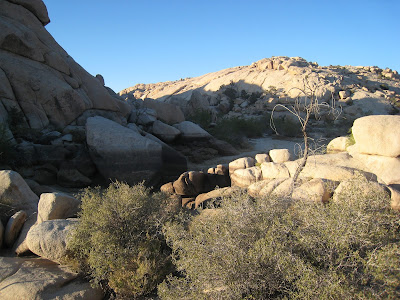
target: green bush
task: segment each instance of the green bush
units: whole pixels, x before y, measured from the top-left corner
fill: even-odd
[[[78,261],[82,270],[86,272],[97,282],[102,282],[119,296],[132,298],[150,293],[171,271],[172,265],[170,257],[170,252],[160,231],[161,225],[175,213],[176,208],[168,197],[160,193],[153,194],[142,184],[131,187],[126,184],[116,182],[111,184],[106,190],[87,188],[81,195],[82,204],[79,216],[79,224],[73,233],[68,245],[73,257]]]
[[[228,142],[234,145],[244,137],[252,138],[261,136],[269,130],[269,121],[265,118],[257,118],[247,119],[236,117],[232,117],[230,118],[223,118],[218,121],[215,127],[211,128],[208,130],[210,134],[217,138]]]
[[[283,136],[290,137],[297,137],[302,136],[301,127],[300,122],[296,121],[291,118],[283,118],[277,117],[279,118],[274,118],[274,124],[278,134]]]
[[[206,110],[199,109],[195,111],[190,115],[188,116],[188,120],[193,122],[201,126],[202,128],[207,129],[212,121],[212,116],[210,112]]]
[[[174,261],[180,273],[174,276],[170,275],[158,288],[158,295],[163,299],[341,299],[392,299],[400,297],[400,284],[399,215],[390,209],[388,196],[372,192],[366,198],[364,191],[358,188],[356,181],[353,188],[344,193],[337,201],[326,204],[308,203],[270,197],[253,199],[243,192],[222,200],[219,208],[204,210],[197,216],[191,219],[188,215],[179,222],[169,222],[164,228],[168,243],[173,250]]]

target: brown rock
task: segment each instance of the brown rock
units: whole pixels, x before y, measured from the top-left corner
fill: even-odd
[[[4,239],[6,247],[12,247],[18,236],[26,220],[27,216],[26,212],[22,211],[19,211],[12,216],[7,223],[6,229],[5,230]]]

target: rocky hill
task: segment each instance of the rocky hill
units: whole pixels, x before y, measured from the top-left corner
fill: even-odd
[[[323,67],[299,57],[273,57],[260,60],[248,66],[241,66],[227,69],[194,78],[188,78],[174,81],[151,84],[138,84],[132,87],[122,90],[119,94],[127,99],[143,99],[146,106],[146,99],[151,99],[180,106],[186,116],[193,114],[198,110],[206,110],[214,115],[241,116],[259,115],[272,110],[278,104],[290,106],[303,91],[308,92],[313,89],[320,102],[326,102],[341,112],[336,124],[343,120],[348,120],[350,125],[354,119],[365,115],[376,114],[396,114],[400,105],[400,78],[397,71],[375,67],[333,66]],[[321,110],[320,115],[320,121],[332,121],[329,111]],[[291,115],[283,109],[279,109],[282,118]]]

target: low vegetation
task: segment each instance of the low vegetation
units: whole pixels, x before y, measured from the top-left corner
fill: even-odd
[[[294,203],[288,199],[280,199],[271,197],[254,199],[245,194],[238,194],[223,201],[218,209],[206,210],[193,219],[188,218],[178,222],[169,223],[164,228],[168,243],[173,250],[174,261],[180,273],[178,276],[169,276],[159,287],[159,296],[163,299],[339,299],[392,299],[400,297],[400,273],[399,222],[398,215],[390,210],[387,195],[371,194],[366,198],[356,185],[337,201],[326,205],[298,202]]]
[[[151,194],[149,190],[142,184],[131,187],[126,184],[115,182],[105,190],[97,189],[87,189],[81,194],[82,205],[79,217],[80,221],[68,245],[73,257],[79,262],[80,269],[87,273],[94,280],[122,297],[132,298],[151,293],[156,287],[172,270],[172,263],[169,250],[161,233],[161,228],[164,222],[172,217],[176,208],[166,196],[160,193]]]
[[[154,293],[158,284],[158,296],[162,299],[392,299],[400,297],[400,223],[398,214],[390,209],[388,195],[372,191],[367,197],[355,181],[353,186],[338,199],[327,204],[299,202],[286,198],[266,197],[253,199],[244,190],[224,199],[217,206],[205,209],[194,215],[186,211],[176,214],[177,210],[168,196],[160,193],[152,194],[142,184],[132,187],[119,183],[113,183],[107,190],[87,189],[82,195],[82,208],[79,225],[72,238],[69,247],[81,265],[81,269],[120,297],[137,298]]]

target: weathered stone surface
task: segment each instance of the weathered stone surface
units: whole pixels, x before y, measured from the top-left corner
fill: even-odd
[[[226,196],[232,193],[235,189],[231,187],[224,187],[226,188],[222,188],[211,191],[210,192],[201,194],[196,197],[195,202],[195,208],[197,208],[202,205],[204,205],[208,202],[214,199],[219,199],[219,200],[224,196]]]
[[[152,133],[163,141],[166,142],[171,142],[177,138],[181,133],[179,130],[172,126],[166,124],[160,121],[156,120],[153,124],[152,129]]]
[[[275,183],[273,180],[270,184],[272,187],[274,182],[275,184],[278,183],[272,191],[271,194],[278,197],[289,197],[292,189],[293,183],[293,179],[291,178],[286,178],[288,179],[283,179],[281,182],[277,181]],[[263,193],[266,191],[262,190],[261,193]]]
[[[229,174],[233,174],[236,170],[241,169],[243,169],[253,167],[255,166],[255,162],[254,158],[250,157],[243,157],[245,158],[240,158],[233,161],[229,163]]]
[[[168,124],[174,124],[183,122],[185,119],[184,115],[181,109],[177,106],[173,104],[163,102],[154,100],[148,98],[144,100],[144,106],[148,108],[150,108],[156,111],[157,115],[158,118],[162,121]]]
[[[50,21],[46,7],[42,0],[8,0],[11,2],[20,5],[24,7],[31,12],[41,21],[43,25],[47,25]]]
[[[287,178],[290,177],[289,171],[287,167],[284,164],[280,163],[268,162],[266,162],[261,164],[262,175],[263,179]]]
[[[94,117],[88,119],[86,124],[87,140],[90,155],[98,170],[106,179],[115,179],[126,182],[129,184],[134,184],[143,180],[150,182],[155,179],[162,166],[162,146],[158,143],[144,137],[137,133],[110,120],[100,117]]]
[[[4,227],[1,220],[0,221],[0,249],[1,249],[3,245],[4,235]]]
[[[167,180],[173,180],[177,178],[181,174],[187,171],[187,161],[186,157],[179,152],[156,137],[148,133],[144,137],[160,144],[162,148],[162,156],[161,154],[162,162],[162,167],[159,171],[162,173],[164,182]]]
[[[157,119],[157,114],[155,110],[147,108],[141,108],[137,109],[133,109],[129,118],[129,122],[147,126],[153,124]]]
[[[77,273],[71,271],[65,266],[61,266],[45,259],[31,259],[4,257],[0,257],[0,265],[2,266],[0,270],[0,298],[5,300],[24,299],[28,300],[43,299],[71,299],[94,300],[99,300],[103,299],[103,294],[100,287],[93,287],[87,282],[80,278]]]
[[[91,108],[117,112],[122,116],[126,116],[130,109],[128,104],[111,96],[96,78],[90,75],[69,56],[56,42],[43,25],[49,22],[46,8],[41,0],[12,0],[0,2],[0,61],[2,84],[1,89],[5,88],[6,98],[1,98],[8,112],[13,106],[23,112],[24,116],[20,123],[33,128],[42,129],[51,123],[62,128],[69,124],[77,118],[85,111]],[[6,74],[4,81],[2,75]]]
[[[335,190],[333,195],[332,200],[337,202],[344,201],[351,201],[352,198],[355,201],[357,201],[357,197],[367,197],[372,194],[386,195],[389,201],[390,197],[390,193],[389,189],[385,186],[376,182],[368,181],[366,180],[353,179],[342,181]],[[355,197],[349,197],[349,195],[358,195]]]
[[[175,191],[178,195],[189,196],[195,196],[202,193],[207,192],[206,187],[206,183],[207,179],[206,175],[202,172],[194,171],[189,171],[191,172],[186,172],[180,175],[180,176],[175,182],[174,180],[173,186]]]
[[[269,151],[269,155],[271,159],[272,162],[279,163],[283,163],[291,160],[291,155],[288,149],[273,149]]]
[[[67,250],[66,246],[70,230],[74,228],[79,220],[73,219],[62,220],[58,219],[56,220],[49,220],[33,226],[29,231],[26,238],[26,242],[29,250],[39,256],[61,264],[66,262],[66,258]]]
[[[22,210],[26,211],[28,215],[33,213],[37,211],[37,206],[39,199],[37,195],[32,192],[32,191],[23,179],[16,171],[5,170],[0,172],[0,202],[7,204],[11,206],[17,210]]]
[[[324,202],[322,203],[328,202],[338,184],[334,182],[318,178],[316,178],[311,180],[304,183],[298,187],[294,189],[292,196],[295,200],[309,201],[318,202]]]
[[[327,146],[327,151],[330,152],[341,152],[346,151],[346,149],[350,142],[349,137],[338,137],[332,140],[331,140]]]
[[[76,216],[81,202],[75,198],[70,195],[64,193],[58,192],[51,193],[45,193],[41,194],[38,206],[38,210],[37,225],[44,221],[58,219],[65,219]]]
[[[208,132],[203,129],[198,125],[192,122],[188,121],[187,121],[182,122],[177,124],[172,125],[180,131],[182,135],[181,135],[183,139],[189,140],[200,139],[208,139],[212,137]]]
[[[27,216],[26,212],[21,210],[16,213],[12,216],[10,218],[7,223],[4,234],[4,238],[5,246],[8,247],[12,247],[17,238],[26,220]]]
[[[76,169],[71,166],[63,166],[65,167],[61,167],[57,174],[57,180],[58,184],[65,187],[80,188],[86,187],[90,185],[92,181],[87,177],[85,176]]]
[[[322,164],[316,163],[309,160],[306,165],[300,174],[300,177],[309,178],[319,178],[326,179],[334,181],[342,181],[348,179],[354,178],[361,177],[365,178],[369,180],[376,180],[376,175],[360,170],[352,168],[332,165]],[[296,161],[284,163],[289,170],[290,176],[294,175],[299,164],[299,160]]]
[[[173,185],[173,182],[170,182],[165,184],[160,187],[160,191],[165,193],[168,194],[174,194],[175,192]]]
[[[262,172],[260,168],[258,167],[252,167],[244,169],[239,169],[235,170],[233,174],[231,174],[231,182],[232,186],[246,187],[258,181],[262,180]]]
[[[373,116],[367,116],[355,120],[352,131],[356,143],[353,150],[362,154],[378,155],[392,157],[396,157],[400,156],[400,130],[393,130],[396,128],[400,128],[400,116],[392,115],[375,115]]]
[[[264,153],[265,154],[257,154],[255,157],[256,162],[260,164],[261,164],[265,162],[271,162],[271,160],[268,154]]]
[[[370,172],[376,175],[380,181],[388,185],[391,184],[400,184],[400,158],[389,157],[385,156],[360,154],[353,151],[353,145],[347,149],[353,157],[355,159],[362,163],[363,165],[362,169],[366,171]]]

